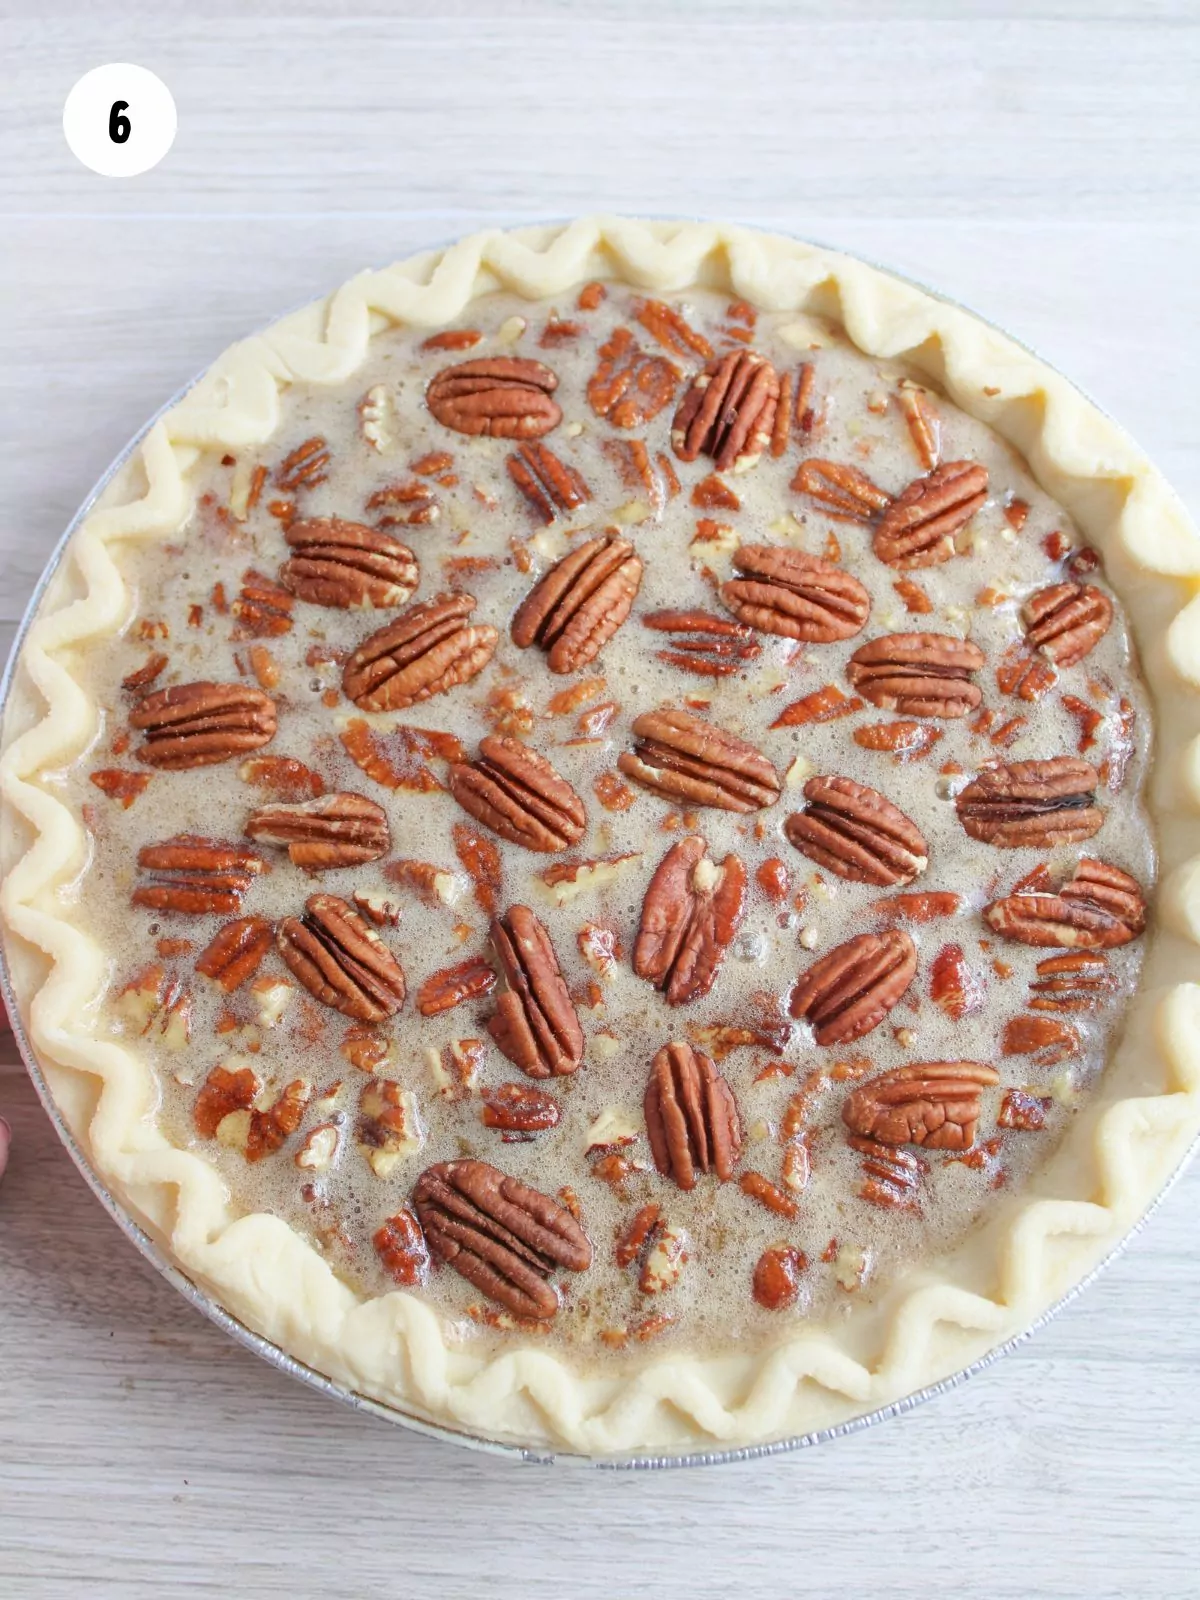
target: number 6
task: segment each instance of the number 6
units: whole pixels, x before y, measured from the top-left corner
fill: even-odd
[[[122,144],[129,139],[131,132],[131,124],[129,118],[123,114],[128,108],[128,102],[121,99],[113,103],[110,111],[108,131],[110,140],[115,143]]]

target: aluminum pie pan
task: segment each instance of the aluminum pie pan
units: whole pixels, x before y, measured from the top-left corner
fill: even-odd
[[[375,1400],[308,1366],[231,1314],[206,1288],[189,1277],[108,1186],[78,1142],[57,1103],[25,1029],[9,966],[5,929],[0,924],[0,988],[22,1058],[40,1100],[63,1145],[96,1198],[143,1257],[190,1304],[228,1336],[279,1371],[352,1408],[427,1437],[485,1454],[536,1465],[559,1465],[613,1471],[646,1471],[755,1461],[791,1453],[864,1430],[953,1389],[999,1360],[1051,1321],[1123,1253],[1169,1193],[1200,1148],[1200,1134],[1194,1139],[1155,1195],[1119,1241],[1084,1276],[1024,1328],[953,1374],[892,1402],[832,1426],[762,1444],[668,1455],[597,1458],[574,1452],[531,1448],[458,1430]],[[0,736],[7,717],[14,679],[26,637],[74,536],[112,480],[127,465],[155,424],[186,396],[204,374],[205,368],[173,395],[145,422],[107,467],[83,501],[55,547],[33,591],[18,628],[0,683]],[[1034,348],[942,291],[854,251],[854,258],[972,316],[1057,372]],[[1110,415],[1071,379],[1059,373],[1105,417]],[[802,241],[839,254],[837,246],[806,238]],[[457,240],[446,240],[427,249],[445,248]],[[543,223],[566,222],[563,218],[545,218]]]

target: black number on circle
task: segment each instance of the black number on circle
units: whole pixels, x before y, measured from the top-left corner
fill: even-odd
[[[109,119],[109,136],[111,141],[118,144],[122,144],[128,141],[131,133],[131,124],[129,118],[122,113],[128,111],[128,102],[119,99],[111,107]]]

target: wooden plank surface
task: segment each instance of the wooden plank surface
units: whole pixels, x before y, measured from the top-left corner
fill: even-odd
[[[246,5],[0,3],[9,59],[0,125],[0,298],[6,360],[0,366],[0,642],[6,642],[45,557],[97,473],[149,413],[229,340],[355,271],[482,225],[608,209],[755,220],[861,252],[954,294],[1041,350],[1125,423],[1195,507],[1200,501],[1196,408],[1200,12],[1194,4],[901,4],[580,4],[543,0],[396,6],[291,0],[283,15]],[[1179,1600],[1200,1593],[1194,1504],[1199,1493],[1200,1171],[1184,1178],[1122,1259],[1052,1325],[989,1372],[905,1418],[797,1457],[735,1469],[630,1476],[517,1467],[428,1442],[330,1404],[233,1346],[144,1264],[89,1195],[12,1061],[0,1065],[0,1108],[17,1134],[0,1210],[0,1582],[13,1596],[316,1595],[523,1596],[536,1588],[581,1597],[795,1593],[848,1600],[879,1591],[908,1600],[945,1588],[985,1600]],[[61,139],[61,102],[80,72],[114,58],[152,66],[177,97],[180,137],[162,167],[138,180],[102,180],[76,164]]]

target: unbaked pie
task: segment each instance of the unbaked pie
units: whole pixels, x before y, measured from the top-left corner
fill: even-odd
[[[843,1421],[924,1387],[1023,1329],[1114,1244],[1169,1175],[1200,1121],[1197,760],[1200,543],[1153,468],[1065,382],[978,320],[880,272],[792,241],[711,226],[591,222],[477,239],[372,275],[232,350],[148,434],[75,537],[24,644],[3,755],[10,959],[40,1063],[96,1170],[220,1303],[304,1362],[403,1411],[485,1437],[606,1456],[762,1443]]]

